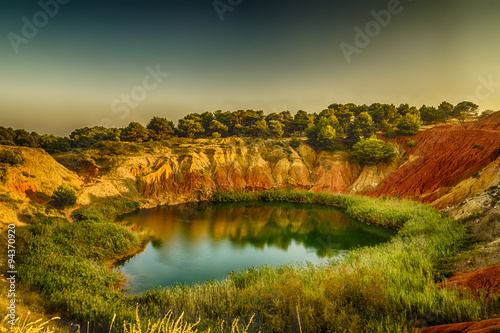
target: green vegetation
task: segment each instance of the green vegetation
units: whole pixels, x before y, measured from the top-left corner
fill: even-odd
[[[410,147],[415,147],[416,144],[414,140],[409,139],[407,142],[407,146]]]
[[[3,149],[5,150],[0,151],[0,163],[6,163],[12,165],[14,165],[19,164],[23,162],[23,160],[22,156],[17,153],[13,151],[8,149]]]
[[[326,149],[330,150],[335,148],[337,143],[338,143],[342,137],[343,131],[338,120],[334,115],[321,117],[316,125],[311,126],[306,129],[306,135],[308,139],[311,144],[320,148]]]
[[[394,160],[397,155],[394,149],[394,146],[390,143],[386,143],[373,137],[369,139],[363,139],[358,142],[353,146],[352,153],[353,159],[362,164],[376,164],[381,162],[388,163]]]
[[[407,114],[399,119],[397,126],[397,130],[396,132],[397,134],[406,136],[413,135],[417,134],[420,127],[420,119],[417,115]]]
[[[435,263],[455,254],[466,237],[465,229],[452,219],[444,218],[432,207],[409,201],[294,191],[233,192],[219,192],[212,199],[216,202],[256,201],[281,201],[330,205],[341,208],[350,216],[363,222],[399,229],[398,234],[390,242],[371,248],[363,248],[350,252],[341,260],[333,260],[324,266],[309,265],[253,268],[238,272],[232,272],[226,280],[206,282],[195,286],[179,285],[151,290],[141,295],[125,296],[113,291],[119,276],[103,268],[103,261],[121,256],[138,245],[139,239],[123,227],[102,220],[130,205],[114,198],[111,210],[106,206],[84,207],[75,213],[76,222],[71,224],[61,219],[43,224],[34,223],[19,242],[21,247],[19,273],[23,284],[40,291],[46,298],[51,309],[77,320],[91,320],[94,330],[109,331],[110,321],[116,313],[117,322],[112,331],[123,331],[123,321],[136,323],[136,317],[141,318],[144,331],[147,320],[158,321],[171,312],[175,318],[183,314],[187,323],[199,322],[196,328],[220,333],[221,321],[229,322],[240,318],[240,324],[246,326],[253,315],[252,327],[258,327],[269,332],[289,332],[300,327],[303,332],[345,331],[362,332],[406,332],[417,323],[437,324],[485,319],[488,309],[484,300],[452,289],[438,288],[436,282],[443,278]],[[231,331],[228,326],[221,331]]]
[[[62,207],[74,206],[76,203],[77,199],[76,190],[70,186],[66,184],[61,184],[63,185],[60,185],[53,191],[52,198],[53,201],[55,206]]]
[[[150,138],[155,141],[158,141],[167,139],[174,134],[174,129],[175,127],[172,121],[170,121],[165,118],[158,117],[154,116],[151,120],[147,126],[149,137]]]
[[[52,135],[42,135],[24,130],[0,127],[0,144],[43,148],[50,153],[64,152],[73,149],[94,147],[105,141],[127,141],[131,142],[162,141],[169,140],[174,137],[197,138],[221,138],[237,136],[268,138],[278,139],[282,137],[303,136],[307,134],[310,144],[317,148],[328,149],[344,149],[352,146],[362,139],[370,138],[376,131],[380,131],[390,138],[400,135],[416,135],[422,121],[427,124],[442,122],[446,122],[449,117],[454,117],[463,122],[476,114],[478,106],[470,102],[464,101],[454,106],[447,102],[443,102],[437,107],[423,105],[420,109],[406,104],[399,105],[375,103],[370,105],[342,104],[333,103],[319,113],[309,113],[300,109],[293,117],[290,111],[266,114],[261,110],[245,110],[192,113],[179,120],[177,128],[171,120],[156,116],[152,118],[146,127],[137,122],[132,122],[123,128],[108,128],[101,126],[87,127],[76,129],[67,137],[59,137]]]
[[[108,197],[110,198],[101,199],[97,204],[85,206],[77,209],[73,213],[72,217],[77,221],[104,221],[111,222],[113,218],[119,215],[136,210],[141,203],[134,201],[118,197]]]

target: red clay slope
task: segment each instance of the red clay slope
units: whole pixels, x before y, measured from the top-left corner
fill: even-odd
[[[441,125],[425,131],[421,131],[416,135],[412,137],[416,144],[414,148],[408,148],[406,144],[406,138],[398,138],[389,141],[401,144],[407,151],[408,156],[417,157],[412,161],[404,165],[388,178],[375,190],[368,193],[368,195],[379,196],[392,196],[399,195],[405,197],[420,197],[421,201],[432,202],[446,193],[449,188],[470,177],[496,159],[500,153],[500,112],[497,112],[473,124],[461,125]]]
[[[495,319],[491,319],[478,322],[469,322],[453,324],[442,325],[436,326],[420,329],[413,331],[416,333],[485,333],[498,332],[500,329],[500,318]]]

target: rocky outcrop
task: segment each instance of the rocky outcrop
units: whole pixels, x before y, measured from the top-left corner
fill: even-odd
[[[346,193],[350,185],[354,183],[361,171],[360,166],[356,163],[354,164],[349,162],[347,153],[343,152],[337,152],[333,154],[322,152],[318,158],[318,166],[314,172],[316,180],[310,191],[318,192]]]
[[[361,193],[376,186],[398,166],[399,161],[389,165],[384,164],[376,167],[364,168],[350,161],[347,152],[322,152],[318,155],[309,146],[301,145],[295,150],[277,145],[272,140],[247,146],[204,145],[203,149],[194,144],[181,153],[165,150],[152,165],[131,166],[131,174],[137,178],[139,193],[150,202],[173,203],[208,199],[217,190],[236,191],[256,191],[270,189],[285,189],[290,188],[320,192],[343,193]],[[366,185],[358,177],[363,173],[370,185]]]

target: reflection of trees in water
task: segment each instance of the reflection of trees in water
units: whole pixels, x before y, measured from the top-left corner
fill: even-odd
[[[161,248],[162,244],[178,237],[188,241],[194,244],[210,237],[216,240],[228,239],[234,244],[240,246],[251,245],[257,248],[263,248],[269,246],[287,250],[293,241],[316,251],[317,255],[323,257],[337,250],[376,244],[387,240],[387,236],[366,230],[332,207],[316,205],[296,205],[288,203],[274,203],[251,202],[241,203],[210,205],[206,204],[170,206],[154,209],[130,216],[129,220],[138,224],[139,228],[147,230],[154,240],[152,245],[156,248]]]

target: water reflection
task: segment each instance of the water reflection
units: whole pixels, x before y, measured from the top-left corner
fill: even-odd
[[[248,203],[219,204],[215,205],[203,204],[172,206],[140,211],[123,217],[124,220],[151,236],[152,240],[143,253],[137,255],[122,264],[121,271],[130,276],[128,287],[137,291],[150,288],[154,285],[167,285],[174,282],[189,283],[225,277],[229,271],[267,264],[282,264],[309,261],[317,264],[326,258],[340,254],[355,247],[373,245],[386,241],[392,233],[384,229],[372,227],[353,221],[332,207],[317,205],[299,205],[283,203],[246,202]]]

